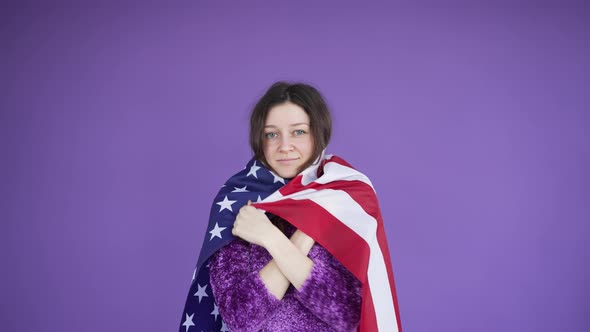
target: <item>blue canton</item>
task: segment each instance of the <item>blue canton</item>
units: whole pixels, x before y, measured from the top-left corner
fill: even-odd
[[[273,173],[259,161],[253,159],[248,162],[246,168],[231,177],[220,190],[215,198],[211,208],[208,226],[194,273],[181,320],[179,332],[218,332],[229,331],[219,314],[210,286],[208,260],[215,252],[232,241],[234,237],[231,232],[236,216],[242,206],[246,205],[249,200],[253,202],[261,201],[284,185],[286,180]]]

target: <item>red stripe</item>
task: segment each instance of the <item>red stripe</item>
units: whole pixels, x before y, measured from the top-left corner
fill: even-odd
[[[401,320],[400,316],[394,277],[389,250],[380,209],[378,205],[378,201],[375,196],[376,206],[372,209],[365,209],[365,211],[377,220],[377,239],[384,258],[393,299],[398,331],[402,332]],[[344,160],[336,156],[331,157],[326,163],[331,162],[335,162],[341,165],[354,169],[351,165]],[[359,202],[361,198],[355,195],[355,191],[343,190],[347,191],[355,201]],[[366,205],[362,205],[364,209]]]
[[[402,332],[402,327],[399,309],[393,271],[391,264],[391,260],[388,245],[382,221],[378,224],[377,235],[377,239],[382,252],[387,270],[393,301],[398,329],[399,332]]]
[[[377,222],[377,239],[381,252],[382,252],[388,276],[396,317],[397,324],[399,332],[402,332],[397,296],[391,260],[382,217],[377,198],[374,194],[373,188],[361,181],[345,181],[351,184],[340,189],[345,191],[357,202],[364,202],[361,206],[367,214],[371,215]]]
[[[257,203],[252,205],[256,207],[276,215],[288,221],[296,227],[314,239],[330,252],[352,273],[363,283],[366,281],[366,274],[370,249],[364,239],[319,205],[313,201],[307,200],[284,199],[280,201],[265,203]],[[339,236],[329,236],[335,234]]]
[[[318,169],[323,170],[324,166],[328,163],[333,162],[347,167],[352,169],[356,170],[356,169],[343,159],[337,156],[333,155],[331,155],[329,159],[323,159],[320,164]]]
[[[313,238],[325,248],[363,283],[363,296],[361,313],[362,331],[377,331],[377,324],[370,290],[367,280],[367,273],[370,250],[366,242],[357,234],[315,202],[304,200],[285,199],[280,201],[267,203],[258,203],[257,206],[288,221],[296,227]],[[328,236],[335,234],[339,236]]]
[[[362,305],[360,321],[359,326],[357,332],[367,332],[378,331],[377,318],[374,309],[374,305],[370,291],[370,287],[363,287],[362,294]]]
[[[376,317],[369,286],[366,281],[369,255],[369,247],[362,238],[319,205],[309,200],[284,199],[276,202],[254,204],[256,206],[290,221],[295,226],[314,238],[330,252],[363,283],[363,301],[361,319],[358,331],[377,331]],[[385,232],[377,198],[372,187],[366,183],[359,180],[345,181],[336,181],[325,184],[313,182],[304,187],[301,182],[302,177],[298,176],[280,190],[284,196],[306,189],[330,189],[344,191],[353,199],[370,215],[377,221],[377,240],[385,262],[395,311],[398,330],[402,331],[393,272]],[[322,167],[329,162],[334,162],[353,169],[347,162],[337,157],[332,157],[331,159],[322,161],[318,176],[321,176]],[[326,236],[329,234],[338,234],[338,236]]]

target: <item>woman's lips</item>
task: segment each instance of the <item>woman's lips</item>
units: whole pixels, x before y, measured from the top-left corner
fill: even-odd
[[[289,164],[294,161],[298,160],[300,158],[287,158],[285,159],[281,159],[277,160],[279,163],[284,164]]]

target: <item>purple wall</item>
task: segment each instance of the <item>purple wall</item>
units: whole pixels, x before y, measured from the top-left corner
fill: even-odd
[[[189,6],[50,7],[3,7],[0,11],[0,112],[2,157],[1,216],[0,331],[176,331],[214,194],[227,177],[243,167],[250,155],[247,143],[247,120],[250,107],[270,83],[278,79],[304,80],[317,85],[329,101],[335,120],[335,132],[329,152],[342,156],[373,179],[380,198],[390,244],[403,323],[407,332],[454,331],[588,331],[590,327],[589,245],[590,227],[590,12],[587,5],[450,6],[446,7],[335,4],[310,7],[298,1],[276,8],[248,5],[207,5],[196,2]]]

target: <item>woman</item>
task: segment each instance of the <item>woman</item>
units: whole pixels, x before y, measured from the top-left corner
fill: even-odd
[[[220,250],[210,263],[212,291],[218,303],[221,315],[232,331],[353,331],[358,324],[360,313],[361,283],[324,249],[304,233],[291,227],[283,220],[279,219],[273,224],[263,212],[249,205],[240,208],[231,233],[240,238]],[[256,158],[276,174],[285,179],[292,179],[318,158],[330,140],[331,122],[327,107],[317,90],[307,85],[299,84],[276,83],[271,87],[254,108],[251,118],[250,142]]]
[[[208,328],[193,323],[194,317],[213,315],[220,331],[355,331],[360,324],[363,331],[387,330],[399,331],[399,322],[386,316],[398,317],[391,268],[377,201],[370,180],[337,157],[323,155],[331,137],[331,118],[325,102],[320,93],[310,85],[279,82],[271,86],[252,111],[250,126],[250,144],[255,155],[245,169],[228,180],[216,198],[211,211],[209,238],[205,240],[197,268],[198,273],[186,306],[181,330],[187,332],[192,327]],[[196,302],[194,296],[198,298],[199,305],[211,305],[204,309],[192,309],[188,301]],[[212,250],[205,249],[208,242],[216,247]],[[231,229],[232,237],[222,232]],[[371,267],[380,273],[368,273]],[[208,304],[205,297],[215,300]],[[211,293],[206,292],[210,283]]]

